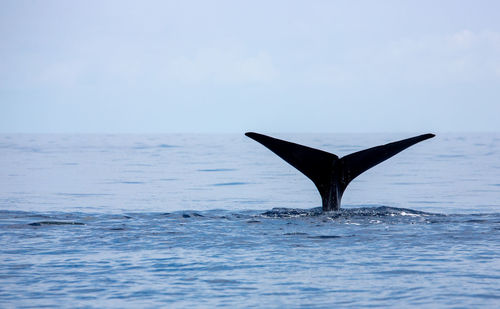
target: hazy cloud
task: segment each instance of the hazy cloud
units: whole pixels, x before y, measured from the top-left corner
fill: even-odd
[[[464,30],[440,36],[434,35],[399,39],[386,42],[378,42],[373,46],[350,50],[348,54],[342,54],[336,58],[332,57],[331,61],[323,66],[314,64],[306,68],[304,82],[317,83],[324,83],[341,86],[352,85],[359,85],[359,83],[386,83],[399,84],[404,83],[437,84],[477,81],[499,81],[500,55],[500,33],[492,32],[474,32],[470,30]]]
[[[271,58],[268,54],[261,52],[255,55],[246,55],[238,52],[234,52],[217,49],[200,49],[192,57],[184,56],[176,57],[167,62],[165,69],[166,77],[173,82],[191,83],[195,84],[202,83],[230,84],[253,83],[268,83],[277,78],[278,72],[272,62]]]

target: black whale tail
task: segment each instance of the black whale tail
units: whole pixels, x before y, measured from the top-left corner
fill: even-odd
[[[348,185],[352,180],[365,171],[395,155],[405,149],[417,143],[435,136],[434,134],[426,134],[394,142],[353,153],[341,158],[331,153],[252,132],[248,132],[244,134],[262,144],[312,180],[319,192],[322,198],[322,207],[324,211],[338,210],[340,207],[342,195]]]

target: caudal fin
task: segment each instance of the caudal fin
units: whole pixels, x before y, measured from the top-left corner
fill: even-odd
[[[266,147],[296,168],[313,181],[321,195],[324,211],[337,210],[340,208],[341,197],[347,186],[353,179],[372,167],[384,161],[405,149],[417,143],[435,136],[434,134],[426,134],[375,147],[360,151],[346,156],[340,159],[335,155],[331,153],[256,133],[250,132],[244,134],[257,141]]]

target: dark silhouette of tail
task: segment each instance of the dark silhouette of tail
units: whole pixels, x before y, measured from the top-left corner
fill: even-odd
[[[323,211],[330,211],[340,209],[342,195],[348,185],[352,180],[365,171],[391,157],[405,149],[417,143],[435,136],[434,134],[426,134],[379,146],[353,153],[341,158],[331,153],[252,132],[245,133],[245,135],[260,143],[266,147],[296,168],[314,182],[322,198],[322,205]]]

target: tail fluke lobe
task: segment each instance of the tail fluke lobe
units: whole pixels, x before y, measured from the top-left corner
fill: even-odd
[[[248,132],[244,134],[262,144],[291,165],[297,169],[310,179],[311,179],[318,189],[321,192],[330,179],[331,171],[333,167],[333,163],[339,159],[336,155],[320,150],[290,142],[274,138],[264,135],[252,132]]]
[[[356,177],[365,171],[395,155],[405,149],[417,143],[436,136],[433,134],[426,134],[394,142],[360,151],[346,156],[340,159],[335,155],[328,152],[293,143],[252,132],[245,133],[245,135],[257,141],[272,151],[300,171],[314,182],[322,197],[323,211],[339,210],[341,198],[348,184]]]
[[[343,174],[345,186],[341,191],[345,190],[345,188],[351,181],[362,173],[374,166],[386,160],[409,147],[420,142],[435,136],[434,134],[424,134],[418,136],[374,147],[350,154],[341,158],[341,164],[344,170]]]

